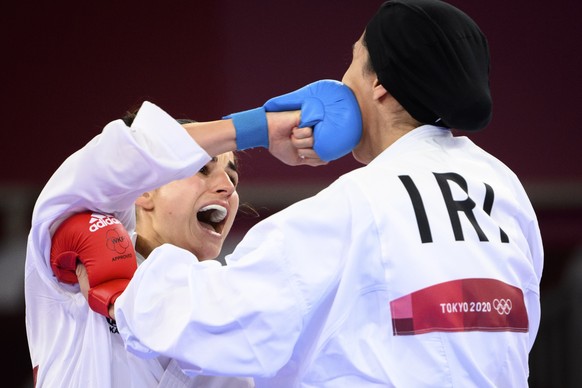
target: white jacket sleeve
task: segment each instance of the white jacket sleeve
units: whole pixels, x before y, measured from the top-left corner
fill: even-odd
[[[45,242],[50,240],[50,232],[54,231],[59,221],[78,211],[86,209],[112,213],[131,231],[135,226],[134,200],[144,192],[153,189],[171,181],[193,175],[210,159],[207,153],[195,143],[180,124],[157,106],[148,102],[144,102],[131,127],[127,127],[122,120],[113,121],[106,126],[103,131],[82,148],[67,158],[50,179],[38,198],[33,214],[31,232],[29,236],[27,270],[34,266],[49,279],[52,279],[49,260],[50,245]]]
[[[272,376],[288,363],[299,341],[311,341],[305,335],[305,325],[327,295],[332,295],[346,256],[346,245],[350,238],[350,224],[336,210],[338,206],[346,206],[345,198],[332,191],[327,192],[296,204],[254,226],[227,259],[228,266],[222,266],[212,261],[198,262],[192,254],[174,246],[166,245],[157,248],[138,269],[127,288],[115,303],[115,314],[118,327],[128,349],[142,357],[151,357],[161,354],[178,360],[186,373],[197,374]]]

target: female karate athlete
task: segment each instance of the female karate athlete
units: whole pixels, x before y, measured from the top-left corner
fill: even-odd
[[[109,313],[109,307],[135,271],[136,260],[145,262],[151,253],[167,245],[186,253],[196,262],[216,258],[232,225],[239,203],[236,187],[238,180],[233,150],[268,144],[271,152],[290,165],[319,165],[324,163],[312,148],[314,142],[310,128],[298,128],[302,120],[308,120],[322,135],[342,129],[334,124],[334,119],[352,126],[353,134],[341,148],[317,148],[329,160],[347,153],[359,139],[361,124],[357,103],[350,89],[336,81],[322,81],[308,86],[293,94],[298,100],[274,100],[270,105],[234,115],[229,119],[206,123],[188,123],[181,125],[154,104],[145,102],[133,120],[117,120],[108,124],[99,135],[65,161],[45,186],[35,206],[27,249],[25,284],[27,334],[37,387],[137,387],[250,387],[253,380],[233,374],[229,377],[185,376],[177,361],[167,356],[140,358],[126,351],[116,326]],[[54,234],[63,225],[72,226],[70,214],[76,214],[74,226],[86,234],[69,238]],[[85,262],[90,285],[86,289],[78,285],[76,262],[79,256]],[[289,112],[274,113],[276,101],[288,101]],[[89,268],[89,262],[102,256],[107,258]],[[298,110],[306,99],[312,99],[306,105],[308,112]],[[196,347],[201,354],[212,354],[211,349]],[[105,277],[111,275],[121,277],[110,282]],[[94,244],[90,242],[95,235],[102,239]],[[210,260],[204,266],[220,265]]]

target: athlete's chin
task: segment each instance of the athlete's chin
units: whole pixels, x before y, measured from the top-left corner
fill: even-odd
[[[221,244],[214,246],[207,246],[203,248],[205,249],[197,249],[194,253],[200,262],[201,261],[216,259],[219,255],[222,249],[222,242]]]
[[[370,163],[372,159],[374,158],[369,155],[369,153],[364,150],[364,148],[361,143],[355,147],[352,151],[352,155],[355,160],[360,163],[366,165]]]

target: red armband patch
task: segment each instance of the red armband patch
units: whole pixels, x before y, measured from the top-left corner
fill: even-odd
[[[438,284],[417,291],[394,300],[390,302],[394,335],[410,335],[441,331],[447,332],[470,331],[505,331],[528,332],[528,318],[522,290],[518,288],[494,279],[473,278],[456,280]]]

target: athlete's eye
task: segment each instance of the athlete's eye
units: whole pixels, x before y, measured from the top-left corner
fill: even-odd
[[[208,175],[209,174],[209,170],[208,166],[205,165],[205,166],[201,168],[198,172],[204,175]]]
[[[232,184],[236,187],[238,183],[238,174],[236,173],[230,173],[228,174],[230,181],[231,179]]]

